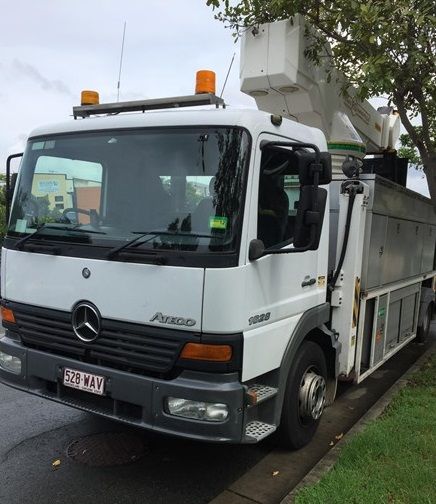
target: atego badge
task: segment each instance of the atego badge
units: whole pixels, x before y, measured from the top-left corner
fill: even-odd
[[[162,324],[171,324],[175,325],[192,327],[192,326],[196,325],[196,320],[193,319],[174,316],[164,315],[160,312],[156,312],[149,322],[153,322],[157,321]]]

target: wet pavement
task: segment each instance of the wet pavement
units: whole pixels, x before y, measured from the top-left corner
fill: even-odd
[[[279,447],[276,437],[272,437],[257,445],[246,446],[209,444],[183,440],[152,434],[85,413],[0,385],[0,504],[80,504],[117,503],[140,504],[178,503],[203,504],[215,498],[215,503],[247,504],[251,502],[266,504],[278,502],[328,450],[332,441],[350,428],[389,387],[410,367],[427,347],[411,343],[359,386],[342,385],[336,404],[327,410],[315,439],[309,446],[297,452],[287,452]],[[90,446],[81,439],[87,436],[96,444],[111,438],[120,444],[125,464],[100,466],[89,464],[84,457],[70,458],[72,449],[84,446],[79,455]],[[129,460],[127,456],[129,443],[136,445]],[[436,325],[433,321],[431,342],[435,339]],[[100,448],[105,453],[104,441]]]

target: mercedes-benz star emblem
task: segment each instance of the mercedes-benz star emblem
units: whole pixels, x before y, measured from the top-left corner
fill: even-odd
[[[99,336],[101,323],[100,315],[97,309],[92,304],[85,302],[80,303],[74,308],[72,316],[72,324],[75,335],[81,340],[88,343],[94,341]]]

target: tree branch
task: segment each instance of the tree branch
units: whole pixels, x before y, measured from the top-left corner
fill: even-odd
[[[416,89],[416,97],[419,107],[421,116],[423,136],[423,140],[426,145],[428,151],[430,151],[432,146],[432,142],[431,141],[429,131],[430,133],[430,126],[427,107],[426,102],[423,95],[422,88],[418,88],[420,89]]]
[[[316,27],[326,35],[339,42],[349,45],[356,45],[357,47],[357,44],[351,40],[341,35],[334,31],[333,32],[324,27],[319,21],[316,17],[308,12],[302,12],[303,15],[308,17],[313,23]]]
[[[418,134],[415,128],[412,124],[407,114],[404,98],[398,92],[394,92],[393,96],[401,119],[401,121],[412,141],[418,149],[422,158],[428,157],[428,153],[426,147],[424,143]]]

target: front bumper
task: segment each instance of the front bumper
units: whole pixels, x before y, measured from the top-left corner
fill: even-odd
[[[81,362],[68,358],[23,347],[20,342],[10,338],[7,333],[0,340],[0,351],[21,358],[21,373],[17,375],[6,371],[0,368],[0,382],[24,391],[83,410],[140,427],[163,433],[199,440],[219,442],[233,442],[238,443],[246,441],[244,434],[244,410],[245,392],[236,372],[226,374],[185,371],[173,380],[163,380],[132,374],[122,371]],[[164,408],[164,401],[169,396],[215,403],[225,403],[229,409],[229,415],[226,421],[217,423],[180,418],[167,414]],[[63,367],[106,376],[106,396],[99,396],[62,386]]]

